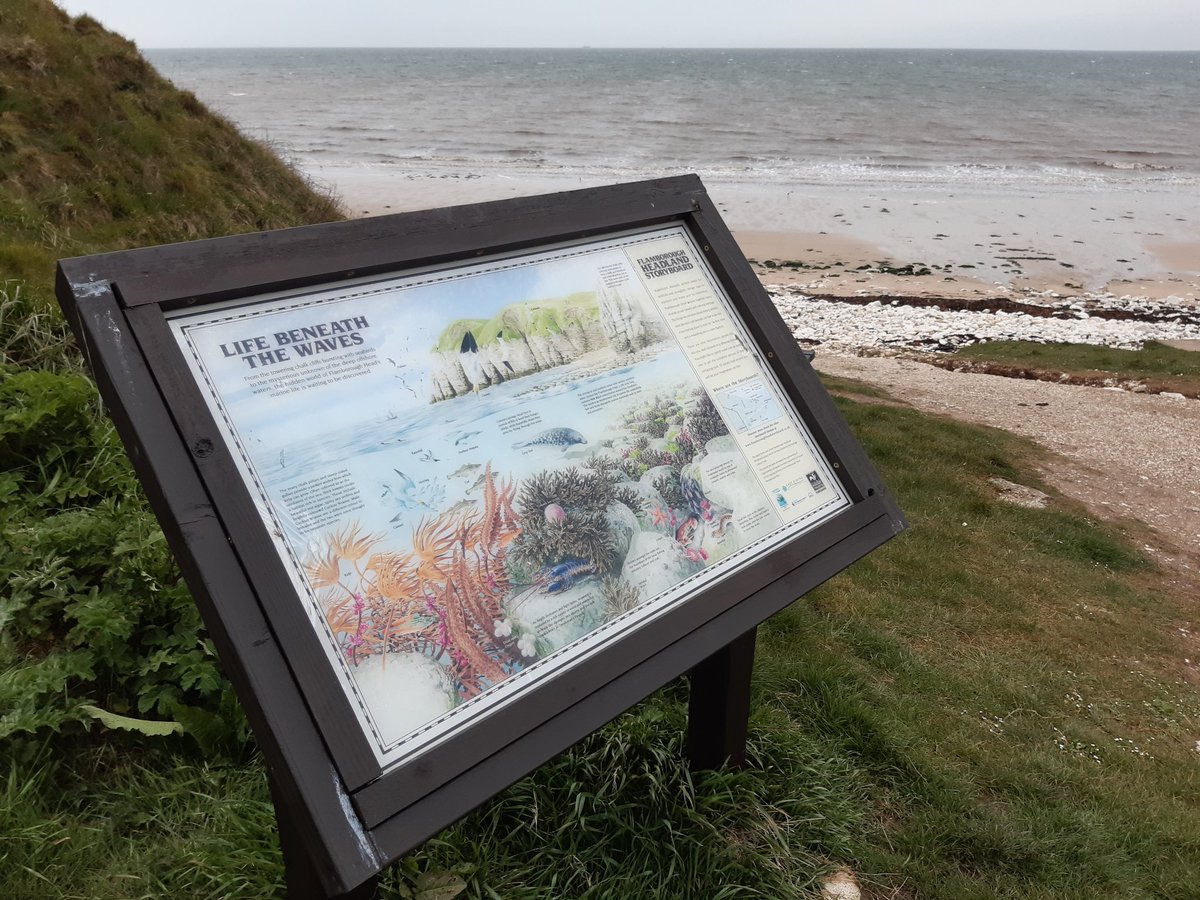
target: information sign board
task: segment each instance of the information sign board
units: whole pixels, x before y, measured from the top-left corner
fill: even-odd
[[[654,689],[749,632],[757,622],[902,529],[904,521],[807,365],[693,175],[682,178],[69,260],[60,263],[59,293],[271,764],[280,821],[331,897],[369,880],[380,867]]]

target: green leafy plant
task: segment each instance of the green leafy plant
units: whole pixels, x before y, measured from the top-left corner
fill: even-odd
[[[157,717],[175,721],[207,744],[237,744],[245,735],[244,723],[161,532],[144,500],[111,425],[102,417],[93,385],[81,375],[5,370],[0,386],[0,570],[3,588],[0,604],[0,738],[35,735],[44,730],[76,732],[99,723],[110,726],[117,720],[95,716],[94,708],[119,717]]]

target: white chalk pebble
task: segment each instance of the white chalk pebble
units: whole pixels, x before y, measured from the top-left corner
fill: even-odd
[[[843,869],[833,874],[822,883],[821,892],[822,900],[860,900],[861,892],[854,876],[850,871]]]
[[[899,349],[952,350],[984,341],[1019,340],[1052,343],[1065,342],[1131,349],[1139,348],[1146,340],[1200,340],[1200,325],[1191,322],[1162,320],[1156,322],[1100,318],[1079,311],[1074,314],[1085,318],[1061,318],[1036,316],[1021,312],[955,310],[871,302],[867,305],[810,297],[795,288],[769,287],[770,296],[798,341],[840,350]],[[1142,311],[1132,303],[1108,296],[1091,301],[1104,309]],[[1042,296],[1035,305],[1057,310],[1076,307],[1053,302],[1053,298]]]

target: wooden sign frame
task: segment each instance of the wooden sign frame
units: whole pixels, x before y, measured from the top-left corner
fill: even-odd
[[[813,372],[695,175],[659,180],[68,259],[58,264],[57,296],[95,374],[100,390],[237,691],[268,765],[292,896],[366,896],[379,870],[672,679],[693,671],[690,750],[697,768],[741,761],[755,626],[905,528],[903,516]],[[683,227],[829,467],[847,503],[836,514],[761,554],[491,715],[465,725],[429,751],[393,766],[382,766],[329,670],[311,623],[297,608],[295,592],[232,453],[169,325],[179,310],[401,274],[416,269],[463,266],[497,254],[516,254],[668,224]]]

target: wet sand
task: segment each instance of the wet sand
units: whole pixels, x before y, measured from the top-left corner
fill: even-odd
[[[1200,303],[1200,197],[1159,184],[1147,190],[1112,190],[1099,181],[1094,186],[929,184],[901,180],[894,184],[805,185],[740,183],[706,185],[747,256],[758,262],[799,263],[798,268],[757,266],[765,282],[798,285],[829,295],[893,294],[971,297],[1018,296],[1052,292],[1066,296],[1102,295],[1138,297],[1188,305]],[[535,172],[518,176],[326,170],[313,175],[331,184],[352,216],[375,215],[575,189],[600,184],[600,180]]]

